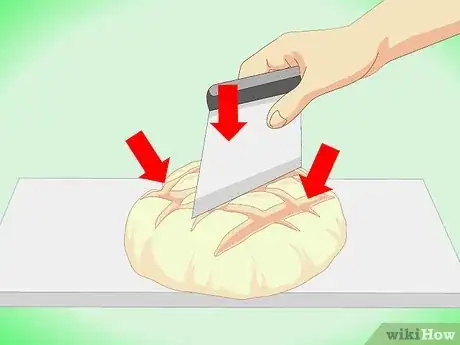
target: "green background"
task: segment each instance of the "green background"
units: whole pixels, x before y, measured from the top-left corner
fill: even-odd
[[[163,158],[171,156],[171,169],[199,158],[207,113],[204,96],[208,86],[220,80],[236,78],[240,62],[284,31],[325,28],[347,24],[375,5],[379,1],[297,0],[270,4],[261,0],[205,1],[44,1],[0,0],[0,152],[2,159],[0,170],[0,212],[4,211],[18,177],[136,177],[142,172],[123,141],[142,128]],[[460,252],[460,222],[458,204],[460,166],[457,150],[460,146],[458,104],[460,85],[460,37],[447,41],[391,63],[373,77],[320,98],[304,111],[304,164],[308,167],[321,142],[340,148],[341,153],[332,177],[424,177],[456,249]],[[382,322],[460,322],[460,314],[457,310],[399,309],[358,310],[297,310],[35,309],[0,309],[0,344],[13,344],[223,344],[362,344]]]

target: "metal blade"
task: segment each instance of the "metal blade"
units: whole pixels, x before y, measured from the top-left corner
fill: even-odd
[[[302,162],[302,145],[301,116],[299,116],[287,126],[280,129],[272,129],[268,127],[266,120],[268,112],[272,106],[281,96],[272,97],[239,105],[239,121],[248,123],[231,141],[227,141],[210,123],[217,122],[217,110],[213,110],[209,114],[194,205],[192,216],[195,217],[271,181],[300,167]]]

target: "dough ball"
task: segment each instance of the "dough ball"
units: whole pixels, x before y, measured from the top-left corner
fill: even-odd
[[[199,162],[193,162],[170,173],[161,191],[149,191],[133,205],[126,222],[125,249],[132,268],[140,275],[171,289],[237,299],[244,299],[268,296],[290,290],[308,281],[326,269],[346,243],[346,223],[340,202],[334,193],[330,192],[307,199],[298,174],[306,175],[306,170],[300,169],[292,172],[202,215],[192,219],[192,212],[199,170]]]

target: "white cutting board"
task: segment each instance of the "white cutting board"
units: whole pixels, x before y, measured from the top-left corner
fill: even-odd
[[[295,290],[268,298],[240,301],[171,291],[137,275],[132,270],[124,253],[124,223],[132,205],[145,191],[160,186],[140,179],[21,179],[17,184],[12,198],[0,226],[0,306],[14,306],[131,307],[460,307],[460,265],[423,180],[333,180],[328,182],[340,198],[348,223],[348,239],[345,247],[327,271]]]

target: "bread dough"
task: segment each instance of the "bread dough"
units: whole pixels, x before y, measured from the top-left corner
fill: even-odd
[[[148,192],[135,203],[127,218],[125,236],[125,249],[132,268],[140,275],[171,289],[237,299],[244,299],[267,296],[287,291],[306,282],[326,269],[346,243],[346,223],[340,202],[332,191],[310,199],[306,197],[298,174],[307,174],[303,169],[299,169],[235,199],[194,219],[191,218],[198,176],[199,166],[198,160],[180,168],[168,176],[162,190]]]

